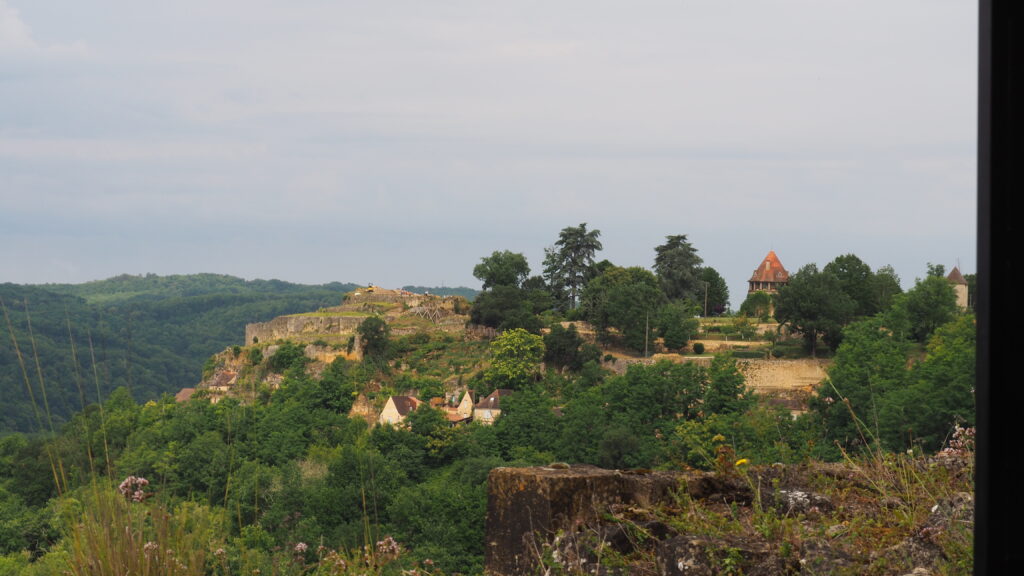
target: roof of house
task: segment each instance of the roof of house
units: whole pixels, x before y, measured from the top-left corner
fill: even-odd
[[[405,416],[409,413],[416,410],[423,402],[423,401],[412,396],[393,396],[389,398],[394,405],[397,411],[401,416]]]
[[[496,389],[491,394],[484,398],[474,405],[474,408],[485,409],[500,409],[500,401],[503,396],[507,396],[513,393],[513,390],[509,389]]]
[[[771,249],[762,262],[754,272],[749,281],[754,282],[788,282],[790,274],[786,271],[778,257]]]
[[[195,393],[196,389],[191,387],[186,388],[182,388],[175,396],[175,402],[185,402],[189,400]]]
[[[452,409],[445,409],[444,412],[446,418],[449,423],[457,423],[466,421],[470,421],[472,419],[470,415],[464,415],[460,414]]]
[[[947,277],[948,281],[953,284],[962,284],[966,286],[967,282],[959,270],[958,267],[954,267]]]

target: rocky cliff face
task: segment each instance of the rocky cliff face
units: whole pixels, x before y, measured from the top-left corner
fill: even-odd
[[[491,576],[517,576],[530,574],[685,575],[891,574],[896,575],[969,574],[973,528],[973,491],[957,490],[971,485],[971,464],[965,458],[907,459],[898,469],[914,475],[901,478],[885,476],[890,466],[882,461],[878,470],[867,471],[856,463],[765,467],[748,471],[744,467],[718,472],[670,472],[605,470],[589,466],[559,466],[493,469],[489,477],[484,570]]]

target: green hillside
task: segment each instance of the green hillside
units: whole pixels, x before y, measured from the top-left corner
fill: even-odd
[[[47,430],[50,426],[45,418],[37,419],[31,401],[34,396],[38,405],[49,404],[55,428],[85,403],[96,401],[97,387],[103,396],[120,385],[129,389],[136,400],[145,401],[196,383],[200,377],[202,365],[209,356],[243,339],[245,324],[340,303],[342,294],[356,287],[352,284],[301,285],[277,280],[247,280],[224,275],[198,274],[167,276],[119,276],[105,280],[74,285],[0,285],[0,294],[7,316],[0,352],[0,402],[5,407],[0,416],[0,432]]]

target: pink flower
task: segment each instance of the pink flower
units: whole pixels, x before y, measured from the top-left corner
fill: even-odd
[[[124,479],[117,489],[127,500],[134,502],[142,502],[147,496],[143,489],[149,485],[149,480],[142,477],[138,477],[131,475]]]

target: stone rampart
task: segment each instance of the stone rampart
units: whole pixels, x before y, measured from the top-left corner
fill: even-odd
[[[278,317],[268,322],[250,324],[246,325],[245,334],[245,344],[249,345],[259,342],[273,342],[279,339],[300,340],[312,340],[329,335],[346,335],[354,334],[355,330],[366,317],[362,316],[296,315]]]

